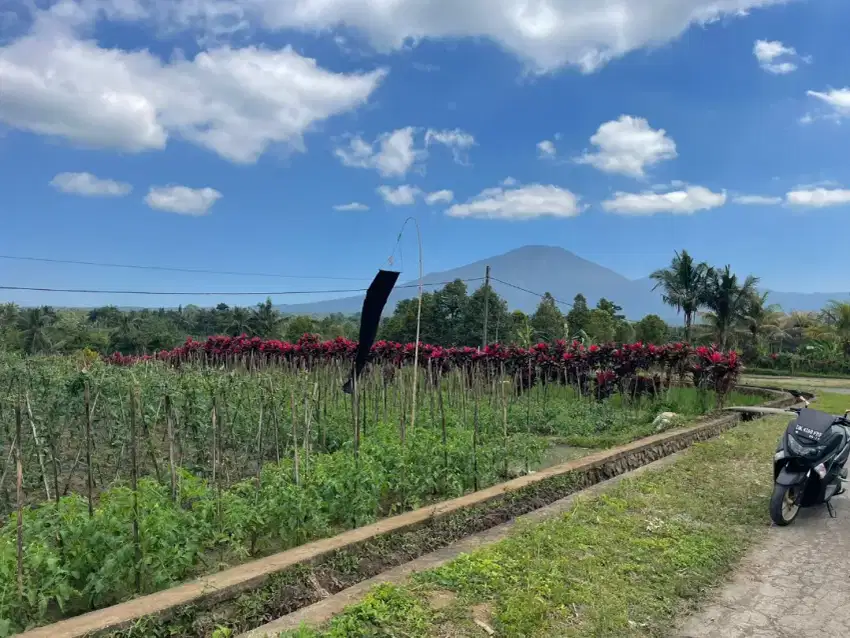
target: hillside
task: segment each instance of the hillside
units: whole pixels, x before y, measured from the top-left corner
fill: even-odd
[[[579,292],[586,296],[590,305],[595,305],[600,298],[607,298],[622,306],[628,318],[636,320],[652,312],[671,322],[678,320],[675,310],[665,305],[649,278],[631,280],[609,269],[582,258],[560,247],[546,246],[525,246],[506,253],[449,270],[427,274],[424,279],[425,284],[437,284],[458,279],[482,279],[486,265],[490,264],[492,277],[537,292],[550,292],[559,301],[570,302]],[[285,313],[323,315],[336,312],[347,313],[360,312],[364,296],[359,295],[318,302],[278,306]],[[847,293],[801,293],[771,292],[771,301],[780,304],[784,310],[819,310],[831,299],[847,297]],[[510,308],[532,313],[540,300],[537,296],[494,281],[493,289],[507,301]],[[395,290],[387,304],[391,309],[399,300],[416,296],[416,287]],[[480,280],[469,282],[470,292],[484,283]],[[428,286],[425,290],[435,290],[440,286]]]

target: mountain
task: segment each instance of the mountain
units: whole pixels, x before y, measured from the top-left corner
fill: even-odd
[[[675,310],[664,304],[658,291],[653,291],[654,282],[648,277],[636,280],[629,279],[609,269],[582,258],[560,247],[531,245],[522,247],[503,254],[445,271],[427,274],[423,280],[427,291],[437,290],[445,283],[455,279],[476,280],[468,282],[469,293],[482,285],[486,266],[490,265],[493,289],[506,300],[511,311],[517,309],[530,313],[535,310],[540,300],[539,296],[517,289],[522,288],[540,293],[549,292],[561,302],[571,303],[576,294],[584,294],[590,306],[594,306],[600,298],[606,298],[623,307],[623,311],[629,319],[636,320],[648,314],[657,314],[671,323],[681,321]],[[338,312],[346,314],[360,312],[364,295],[308,303],[278,306],[284,313],[322,315]],[[770,302],[781,304],[784,310],[819,310],[830,300],[838,297],[847,298],[847,293],[770,293]],[[415,280],[410,288],[397,288],[390,297],[385,314],[389,313],[399,300],[416,297],[417,289]],[[562,310],[568,310],[568,306],[562,304]]]

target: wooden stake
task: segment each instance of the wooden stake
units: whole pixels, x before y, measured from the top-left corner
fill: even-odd
[[[91,450],[92,448],[92,417],[90,399],[90,390],[88,381],[85,381],[84,386],[85,430],[86,428],[86,458],[87,480],[87,492],[88,508],[89,518],[93,517],[93,483]]]
[[[300,486],[299,463],[298,445],[296,419],[296,412],[294,388],[290,388],[291,402],[291,422],[292,428],[293,450],[294,476],[295,484]]]
[[[32,429],[34,443],[36,448],[36,450],[47,501],[51,500],[50,490],[48,484],[48,479],[43,457],[43,453],[36,426],[32,410],[28,390],[25,394],[25,400],[28,418]]]
[[[17,583],[19,596],[23,600],[23,486],[23,475],[21,445],[21,439],[22,422],[20,401],[15,409],[16,425],[15,450],[17,482],[16,487],[17,515]]]
[[[165,409],[166,415],[167,433],[169,445],[169,459],[170,481],[171,493],[172,501],[177,501],[177,486],[175,460],[174,427],[172,407],[170,395],[165,395]]]
[[[133,516],[132,527],[134,551],[134,560],[135,592],[140,594],[141,586],[141,549],[139,531],[138,495],[137,488],[138,473],[137,462],[136,425],[137,412],[136,397],[137,389],[131,389],[130,404],[130,440],[131,458],[131,485],[133,496]]]

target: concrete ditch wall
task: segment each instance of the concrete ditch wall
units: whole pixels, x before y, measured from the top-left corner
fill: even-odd
[[[410,512],[222,571],[176,587],[19,634],[20,638],[81,638],[85,636],[101,636],[130,627],[143,618],[153,622],[166,622],[169,618],[186,614],[186,610],[204,610],[231,601],[244,593],[264,587],[272,578],[298,566],[315,566],[331,555],[349,553],[355,556],[371,544],[414,532],[424,538],[440,539],[418,549],[419,556],[457,540],[467,534],[484,530],[551,503],[602,481],[635,469],[688,447],[697,442],[713,438],[735,426],[741,417],[733,413],[701,419],[692,426],[662,433],[616,448],[604,451],[448,501]],[[764,390],[775,398],[764,405],[771,407],[786,407],[795,403],[794,397],[781,392]],[[375,566],[373,573],[360,573],[362,580],[418,556],[408,556],[403,560]],[[457,526],[457,518],[469,519],[469,511],[482,513],[481,520],[466,526]],[[316,600],[303,600],[303,607]]]

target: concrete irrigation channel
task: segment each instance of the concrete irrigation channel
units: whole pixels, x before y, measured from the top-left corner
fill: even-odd
[[[540,519],[570,506],[564,498],[671,456],[697,442],[711,439],[735,426],[742,417],[736,413],[704,417],[683,428],[668,431],[549,468],[457,498],[386,519],[191,581],[185,584],[19,634],[20,638],[70,638],[141,635],[210,636],[217,626],[228,626],[236,633],[260,629],[247,635],[257,636],[305,621],[320,623],[363,594],[367,585],[398,577],[452,558],[454,554],[500,538],[509,531],[510,521],[533,512]],[[794,405],[795,398],[787,393],[761,387],[760,392],[774,398],[763,405],[778,408]],[[268,629],[270,620],[298,613]]]

